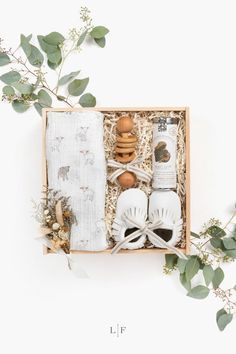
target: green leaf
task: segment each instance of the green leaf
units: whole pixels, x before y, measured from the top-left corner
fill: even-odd
[[[60,101],[63,101],[67,98],[65,96],[57,95],[57,99]]]
[[[39,104],[44,105],[46,107],[51,107],[52,102],[52,98],[50,96],[45,90],[41,89],[38,93],[38,98]]]
[[[26,111],[30,106],[26,103],[23,101],[15,100],[12,102],[12,106],[14,110],[18,113],[22,113]]]
[[[103,38],[109,31],[106,27],[102,26],[97,26],[95,27],[94,27],[90,33],[91,37],[95,39],[95,38],[98,39]]]
[[[214,226],[209,227],[206,232],[207,232],[207,234],[213,237],[220,237],[220,238],[225,236],[226,234],[224,230],[218,226],[214,225]]]
[[[94,107],[96,104],[96,99],[91,93],[87,93],[83,95],[82,95],[79,100],[79,104],[83,107]]]
[[[44,36],[40,35],[37,36],[41,49],[46,53],[49,54],[54,52],[58,50],[58,46],[55,46],[47,44],[44,40]]]
[[[214,270],[211,265],[205,265],[203,269],[203,273],[206,285],[208,286],[211,282],[214,276]]]
[[[210,241],[211,244],[214,248],[219,249],[225,248],[223,246],[222,240],[219,238],[211,238]]]
[[[187,262],[189,261],[184,259],[178,258],[177,265],[178,269],[181,275],[182,274],[185,272]]]
[[[61,64],[62,60],[62,59],[58,62],[60,63],[54,64],[56,63],[51,63],[48,59],[47,63],[49,67],[53,70],[54,70]]]
[[[6,53],[0,52],[0,66],[3,66],[9,64],[11,61],[9,57]]]
[[[222,309],[218,311],[216,315],[216,320],[218,327],[222,332],[228,324],[232,321],[233,317],[233,315],[232,314],[228,314],[224,309]]]
[[[216,268],[214,272],[214,276],[212,280],[213,288],[216,289],[217,289],[222,282],[224,278],[224,274],[223,270],[219,267],[217,268]]]
[[[14,89],[10,86],[4,86],[2,91],[4,92],[2,93],[8,96],[13,96],[15,93]]]
[[[165,266],[170,269],[172,269],[176,266],[178,258],[178,256],[174,254],[165,254]]]
[[[0,75],[0,80],[4,82],[6,84],[11,84],[16,82],[20,80],[21,77],[19,73],[15,71],[11,71],[7,73],[6,73],[1,76]]]
[[[14,83],[13,85],[17,91],[18,91],[22,94],[24,94],[28,95],[32,93],[34,88],[32,85],[28,84],[18,83]]]
[[[28,58],[31,54],[31,44],[29,43],[29,39],[25,36],[22,34],[21,33],[20,40],[20,44],[24,52],[27,57]]]
[[[58,64],[62,60],[61,51],[60,49],[56,49],[58,50],[52,53],[49,53],[47,54],[48,58],[49,61],[54,64]]]
[[[34,106],[36,110],[41,117],[42,114],[42,109],[46,107],[45,106],[37,102],[36,103],[35,101]]]
[[[208,287],[201,285],[199,285],[193,288],[188,292],[187,296],[192,297],[198,299],[203,299],[207,297],[210,291]]]
[[[224,250],[224,253],[229,257],[236,259],[236,250]]]
[[[236,241],[232,238],[226,238],[222,240],[224,247],[227,249],[233,250],[236,249]]]
[[[200,237],[197,233],[193,232],[191,232],[191,236],[199,239]]]
[[[183,273],[181,274],[180,275],[180,281],[184,288],[189,292],[191,289],[191,281],[187,281],[186,279],[186,275]]]
[[[105,37],[101,37],[103,38],[94,38],[95,42],[102,48],[104,48],[106,43],[106,41]]]
[[[30,61],[30,64],[36,67],[41,67],[43,63],[44,59],[44,58],[42,54],[38,48],[32,45],[31,46],[31,53],[29,57],[28,56],[29,63]]]
[[[43,63],[44,59],[43,55],[42,54],[38,48],[30,44],[29,39],[29,37],[27,37],[22,34],[21,35],[21,46],[26,55],[28,60],[29,60],[30,64],[36,67],[41,67]]]
[[[186,280],[188,281],[192,279],[197,273],[199,271],[200,265],[199,261],[197,257],[198,256],[190,256],[189,260],[187,262],[185,272],[186,276]]]
[[[45,35],[43,40],[44,40],[47,44],[56,46],[59,45],[64,42],[65,39],[64,36],[57,32],[52,32],[46,36]]]
[[[59,86],[65,85],[66,84],[71,80],[75,78],[80,72],[81,71],[74,71],[76,72],[71,72],[71,73],[64,76],[59,80]]]
[[[88,32],[87,30],[83,32],[80,36],[77,42],[77,46],[79,47],[84,41]]]
[[[71,82],[68,87],[68,91],[70,95],[75,96],[79,96],[83,93],[87,86],[89,81],[89,78],[84,78],[86,79],[76,79]]]

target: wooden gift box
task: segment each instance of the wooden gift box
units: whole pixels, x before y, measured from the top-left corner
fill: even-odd
[[[190,165],[189,156],[190,152],[189,139],[189,109],[186,107],[137,107],[122,108],[118,107],[98,107],[94,108],[47,108],[43,109],[43,132],[42,130],[43,140],[43,187],[48,185],[46,153],[46,138],[47,116],[47,112],[64,112],[77,111],[79,112],[93,110],[102,112],[105,115],[109,113],[119,114],[131,112],[129,114],[140,113],[140,114],[147,113],[160,113],[165,115],[172,112],[172,113],[181,114],[181,119],[184,119],[185,134],[184,138],[185,150],[185,158],[184,156],[185,166],[184,177],[185,191],[182,214],[183,218],[183,231],[184,247],[180,248],[182,252],[188,254],[190,245]],[[170,253],[170,250],[155,248],[140,248],[142,249],[129,250],[123,249],[118,253],[148,253],[152,252],[159,253]],[[71,250],[71,253],[110,253],[111,249],[110,248],[103,251],[93,251],[75,250]],[[44,246],[44,254],[51,253],[50,249]]]

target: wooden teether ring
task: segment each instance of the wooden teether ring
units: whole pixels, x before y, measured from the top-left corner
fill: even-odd
[[[126,148],[123,147],[119,148],[121,147],[116,147],[115,149],[116,153],[124,154],[128,154],[134,152],[135,150],[135,148],[134,147]]]
[[[134,135],[130,135],[127,137],[117,136],[116,140],[117,140],[118,143],[130,143],[137,142],[137,137]]]
[[[130,148],[134,147],[135,148],[137,144],[135,143],[137,142],[127,143],[121,143],[117,142],[116,146],[120,148]]]
[[[128,163],[134,160],[135,156],[136,156],[134,151],[133,153],[129,154],[125,156],[124,156],[120,154],[116,154],[116,157],[115,157],[118,162],[124,163]]]

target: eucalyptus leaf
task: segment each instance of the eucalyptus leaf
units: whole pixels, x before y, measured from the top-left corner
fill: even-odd
[[[83,107],[92,107],[96,106],[96,99],[91,93],[87,93],[83,95],[82,95],[79,100],[79,104]]]
[[[81,71],[74,71],[76,72],[71,72],[71,73],[64,76],[59,80],[59,86],[65,85],[66,84],[77,76],[80,72]]]
[[[48,58],[49,61],[54,64],[59,64],[61,61],[62,60],[61,51],[60,49],[56,49],[58,50],[52,53],[49,53],[47,54]]]
[[[58,46],[52,45],[49,44],[44,41],[44,36],[40,35],[37,36],[38,40],[38,41],[42,50],[47,54],[53,53],[57,51],[58,50]]]
[[[39,104],[44,105],[46,107],[51,107],[52,102],[52,98],[50,96],[45,90],[41,89],[38,93],[38,98]]]
[[[212,280],[213,288],[216,289],[217,289],[222,282],[224,278],[224,274],[223,270],[219,267],[217,268],[216,268],[214,272],[214,276]]]
[[[102,48],[104,48],[106,43],[106,38],[104,37],[100,38],[94,38],[95,42]]]
[[[235,250],[236,248],[236,241],[232,238],[226,238],[222,240],[223,244],[225,248],[231,250]]]
[[[221,249],[225,248],[223,246],[222,240],[219,238],[211,238],[210,240],[210,244],[216,249]]]
[[[191,232],[191,235],[192,237],[200,239],[200,235],[199,235],[196,233],[195,232]]]
[[[173,269],[176,265],[178,260],[178,256],[174,254],[166,254],[165,257],[165,266],[170,269]]]
[[[2,93],[8,96],[13,96],[15,93],[14,88],[10,86],[4,86],[2,91],[4,92]]]
[[[29,57],[28,58],[29,61],[31,65],[35,66],[36,67],[41,67],[44,61],[44,58],[42,54],[38,48],[32,45],[31,46],[31,53]]]
[[[103,38],[109,31],[106,27],[102,26],[97,26],[95,27],[94,27],[90,33],[91,37],[95,39],[95,38],[98,39]]]
[[[57,64],[53,63],[51,63],[48,59],[47,63],[49,67],[53,70],[54,70],[61,64],[62,60],[62,58]]]
[[[29,39],[25,36],[22,34],[21,33],[20,39],[20,43],[23,50],[27,58],[31,55],[31,50],[32,52],[31,45],[29,42]]]
[[[188,262],[188,260],[180,258],[178,258],[177,265],[179,271],[182,275],[185,271],[187,262]]]
[[[46,107],[45,106],[37,102],[36,103],[35,101],[34,106],[36,110],[41,117],[42,114],[42,109]]]
[[[44,35],[44,40],[47,44],[56,46],[63,43],[65,39],[64,36],[57,32],[51,32],[51,33],[45,36]]]
[[[218,327],[221,330],[219,331],[223,331],[228,324],[232,321],[233,317],[233,315],[228,313],[223,309],[222,309],[218,311],[216,315],[216,320]]]
[[[215,225],[210,227],[207,230],[207,234],[213,237],[218,237],[220,238],[225,236],[226,234],[224,230],[218,226]]]
[[[225,314],[227,314],[227,313],[224,308],[220,309],[216,314],[216,321],[218,322],[219,317]]]
[[[208,286],[211,282],[214,276],[214,270],[211,265],[205,265],[203,269],[203,274],[205,281],[206,285]]]
[[[79,47],[84,41],[88,32],[86,29],[80,36],[77,42],[77,46]]]
[[[71,82],[68,87],[68,91],[70,95],[75,96],[79,96],[83,93],[87,86],[89,81],[89,78],[84,78],[86,79],[76,79]]]
[[[21,93],[22,94],[28,95],[32,93],[34,88],[32,85],[24,83],[14,83],[13,85],[15,89]]]
[[[0,52],[0,66],[3,66],[9,64],[11,62],[10,58],[6,53]]]
[[[57,99],[60,101],[63,101],[67,98],[65,96],[57,95]]]
[[[206,298],[209,294],[210,291],[208,287],[201,285],[199,285],[193,288],[188,292],[187,296],[192,297],[198,299],[202,299]]]
[[[191,281],[187,281],[186,279],[186,275],[183,273],[181,274],[180,275],[180,281],[184,288],[189,292],[191,289]]]
[[[14,100],[12,103],[12,106],[14,110],[18,113],[23,113],[27,110],[28,110],[30,106],[26,103],[23,101],[18,100]]]
[[[236,250],[224,250],[224,253],[229,257],[236,259]]]
[[[15,71],[11,71],[6,73],[1,76],[0,75],[0,80],[6,84],[11,84],[16,82],[20,80],[21,77],[19,73]]]
[[[187,281],[191,280],[197,273],[198,272],[200,268],[200,264],[198,259],[197,256],[190,256],[190,257],[187,262],[185,270],[186,278]]]

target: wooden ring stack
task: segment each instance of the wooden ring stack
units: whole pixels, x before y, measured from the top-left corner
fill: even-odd
[[[117,128],[118,134],[116,140],[116,144],[115,151],[116,153],[115,158],[118,162],[126,164],[130,162],[135,159],[136,155],[135,153],[135,149],[137,145],[137,137],[133,134],[131,132],[133,128],[133,119],[129,116],[122,116],[117,122]],[[135,174],[128,171],[126,171],[117,178],[119,183],[122,188],[132,188],[135,184],[137,179]]]

